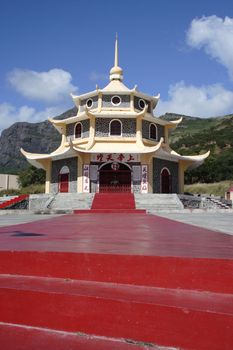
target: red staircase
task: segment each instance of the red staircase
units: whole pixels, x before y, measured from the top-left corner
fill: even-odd
[[[96,193],[91,207],[91,210],[75,210],[74,212],[75,214],[86,213],[131,213],[136,214],[140,213],[144,213],[147,211],[140,209],[136,209],[135,204],[134,195],[131,193],[125,193],[121,192],[123,193]]]
[[[134,350],[156,349],[160,346],[183,350],[233,350],[233,241],[232,236],[150,215],[137,215],[120,214],[100,215],[67,215],[36,222],[0,228],[0,348],[6,350],[37,350],[41,349],[54,350],[66,349],[73,350]]]
[[[32,350],[44,348],[49,349],[67,349],[120,349],[146,349],[157,349],[156,344],[188,350],[228,350],[233,348],[233,308],[232,283],[226,284],[232,277],[232,264],[224,260],[175,258],[94,254],[85,254],[34,252],[2,252],[0,271],[0,344],[4,350],[28,349]],[[57,346],[61,338],[61,345]],[[218,280],[214,279],[217,273]]]
[[[21,195],[10,200],[4,202],[0,204],[0,209],[6,209],[12,207],[12,206],[25,200],[30,196],[26,194],[27,195]]]

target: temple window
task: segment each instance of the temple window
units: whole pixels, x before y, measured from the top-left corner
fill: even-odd
[[[149,138],[155,140],[157,140],[157,126],[154,124],[150,124],[149,129]]]
[[[87,108],[90,109],[93,105],[93,100],[90,98],[89,98],[86,103]]]
[[[138,105],[139,109],[143,110],[144,109],[146,104],[144,100],[143,99],[139,99],[138,101]]]
[[[110,130],[109,134],[112,136],[121,136],[122,132],[122,123],[118,120],[112,120],[110,123]]]
[[[75,138],[81,138],[82,136],[82,124],[81,123],[77,123],[75,127]]]
[[[112,105],[117,106],[119,106],[121,103],[121,98],[118,96],[113,96],[111,99],[111,101]]]

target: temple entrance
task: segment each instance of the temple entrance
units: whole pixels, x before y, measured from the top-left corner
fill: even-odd
[[[59,192],[65,193],[69,192],[69,168],[67,166],[63,166],[61,170],[60,169],[59,178]]]
[[[131,171],[129,167],[122,163],[115,162],[111,163],[108,163],[102,166],[102,167],[99,171],[99,192],[131,192]]]
[[[171,193],[171,176],[169,170],[166,168],[164,168],[161,173],[161,193]]]

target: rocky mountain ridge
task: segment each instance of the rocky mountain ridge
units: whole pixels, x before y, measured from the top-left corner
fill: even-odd
[[[20,152],[20,148],[22,148],[26,151],[34,153],[49,153],[56,149],[59,145],[62,137],[49,121],[47,121],[37,123],[21,122],[16,122],[8,128],[2,131],[0,138],[0,173],[16,173],[28,166],[28,163],[25,158]],[[55,118],[59,119],[64,119],[76,114],[77,110],[74,108]]]

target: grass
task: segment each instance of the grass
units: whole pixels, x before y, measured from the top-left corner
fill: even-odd
[[[225,193],[229,188],[229,187],[233,186],[233,180],[225,180],[227,181],[223,181],[214,183],[197,183],[189,185],[185,185],[184,190],[185,192],[189,192],[195,194],[209,194],[207,195],[213,194],[213,195],[225,197]]]
[[[14,195],[31,194],[44,193],[45,191],[45,185],[43,184],[35,184],[16,190],[6,190],[0,191],[0,197],[6,195]]]

